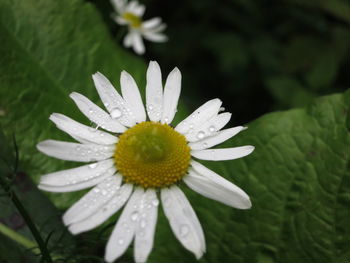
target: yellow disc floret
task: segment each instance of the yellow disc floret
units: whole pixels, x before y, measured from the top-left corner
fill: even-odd
[[[130,25],[131,27],[136,28],[140,28],[142,24],[141,18],[140,17],[135,15],[135,14],[129,12],[125,12],[122,16]]]
[[[179,181],[187,172],[190,160],[190,149],[184,136],[176,131],[168,125],[150,121],[139,123],[122,134],[119,138],[114,156],[117,168],[122,175],[125,181],[131,183],[147,188],[152,187],[163,187],[171,185]]]

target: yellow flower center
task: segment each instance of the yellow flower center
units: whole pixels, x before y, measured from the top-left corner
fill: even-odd
[[[136,28],[140,28],[142,23],[141,18],[138,16],[134,15],[134,14],[129,12],[125,12],[122,16],[130,25],[132,27]]]
[[[187,172],[190,161],[190,149],[184,136],[176,131],[168,125],[149,121],[140,123],[129,129],[119,137],[119,141],[116,146],[116,150],[114,156],[117,168],[122,175],[125,181],[131,183],[147,188],[151,187],[153,188],[169,186],[179,181]]]

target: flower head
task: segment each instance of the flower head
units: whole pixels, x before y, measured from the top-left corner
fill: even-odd
[[[126,0],[112,0],[112,3],[117,13],[112,16],[116,23],[127,26],[129,31],[125,37],[123,43],[125,47],[132,47],[137,54],[142,54],[146,51],[143,42],[142,37],[150,41],[157,42],[163,42],[167,41],[167,37],[161,32],[165,29],[166,25],[162,22],[161,18],[157,17],[144,21],[143,22],[142,17],[145,11],[145,6],[141,4],[134,0],[129,2]]]
[[[238,187],[193,159],[210,160],[214,161],[236,159],[250,154],[253,150],[253,146],[218,149],[209,149],[234,136],[245,128],[241,126],[221,130],[231,118],[231,113],[220,113],[221,101],[216,98],[205,103],[175,127],[170,125],[175,115],[181,87],[181,73],[176,67],[168,76],[163,90],[161,71],[157,62],[150,62],[147,72],[146,99],[146,111],[137,86],[131,75],[123,70],[120,80],[122,97],[100,72],[93,75],[95,86],[108,113],[80,94],[74,92],[70,95],[80,110],[88,119],[96,124],[98,128],[92,128],[77,122],[66,116],[55,113],[49,117],[59,127],[79,143],[48,140],[40,143],[36,146],[41,152],[59,159],[89,163],[79,167],[47,174],[41,177],[39,188],[50,192],[68,192],[93,187],[90,191],[71,207],[63,216],[63,220],[73,234],[83,233],[100,225],[125,205],[116,225],[108,241],[104,259],[109,263],[121,256],[134,240],[134,256],[136,262],[145,262],[152,250],[159,203],[159,194],[164,212],[176,237],[186,249],[190,250],[199,259],[206,250],[204,234],[198,218],[186,197],[179,187],[179,182],[183,182],[190,188],[207,197],[239,209],[247,209],[252,206],[248,195]]]

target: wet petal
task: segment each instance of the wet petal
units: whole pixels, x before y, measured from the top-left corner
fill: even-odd
[[[173,232],[177,238],[185,248],[194,253],[197,259],[201,258],[206,249],[205,246],[205,241],[203,231],[199,221],[192,207],[183,193],[177,186],[173,186],[170,188],[163,188],[161,191],[161,197],[163,209],[165,214],[168,219]]]

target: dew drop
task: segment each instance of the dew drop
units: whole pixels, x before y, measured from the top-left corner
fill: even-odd
[[[203,147],[208,147],[208,144],[207,143],[203,143]]]
[[[165,123],[168,123],[169,122],[169,118],[167,117],[165,117],[164,120]]]
[[[100,189],[99,188],[95,188],[94,191],[95,193],[99,193],[100,191]]]
[[[152,205],[154,206],[158,206],[159,204],[159,200],[158,199],[154,199],[153,201],[152,199]]]
[[[146,222],[147,224],[146,220],[142,219],[144,220],[141,220],[140,225],[141,228],[145,228],[146,226]]]
[[[104,106],[107,107],[109,106],[109,103],[104,103]]]
[[[111,117],[114,119],[120,118],[122,115],[122,113],[120,109],[118,108],[116,108],[112,110],[111,113]]]
[[[150,103],[147,107],[149,111],[152,111],[154,108],[155,107],[151,104]]]
[[[199,139],[203,139],[205,135],[206,134],[202,131],[199,131],[197,134],[197,138]]]
[[[132,221],[136,221],[138,219],[139,215],[140,214],[136,211],[131,214],[131,219]]]
[[[89,168],[93,169],[97,167],[99,165],[97,163],[93,163],[89,165]]]
[[[91,109],[89,109],[89,113],[92,114],[95,112]]]
[[[124,241],[121,237],[119,240],[118,238],[118,243],[119,245],[123,245],[124,243]]]
[[[209,132],[211,132],[211,133],[215,131],[215,126],[210,126],[209,128]]]
[[[180,227],[180,236],[182,237],[186,237],[188,235],[189,231],[189,227],[187,225],[183,225],[181,226]]]

